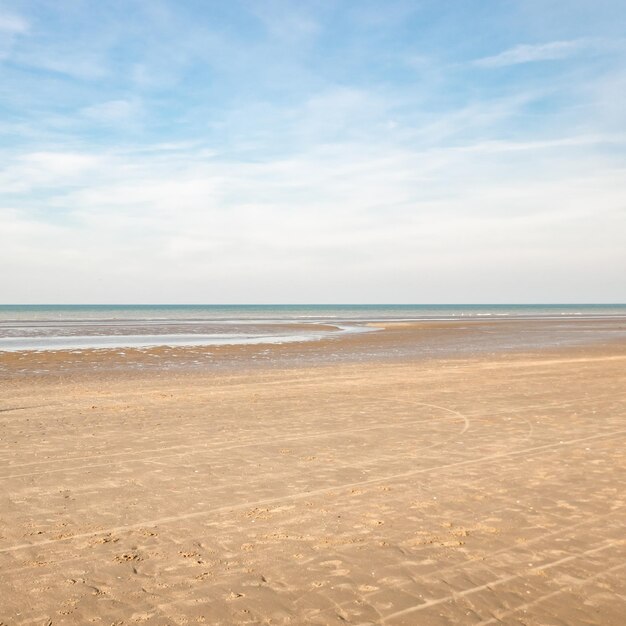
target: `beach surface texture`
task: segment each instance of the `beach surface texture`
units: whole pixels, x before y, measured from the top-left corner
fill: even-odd
[[[440,625],[491,624],[624,626],[626,618],[626,325],[625,319],[589,320],[483,320],[369,323],[370,332],[332,334],[306,342],[263,344],[0,352],[0,623],[4,625],[373,624]]]

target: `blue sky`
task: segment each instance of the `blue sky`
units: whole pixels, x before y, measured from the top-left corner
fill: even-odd
[[[0,296],[2,302],[626,302],[626,15],[623,0],[327,1],[33,1],[0,2]]]

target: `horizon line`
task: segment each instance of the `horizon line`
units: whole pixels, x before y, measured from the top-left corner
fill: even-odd
[[[56,303],[42,302],[40,303],[0,303],[0,307],[29,306],[92,306],[97,307],[112,306],[143,307],[150,306],[173,307],[198,306],[232,307],[241,306],[247,307],[258,306],[272,307],[277,306],[314,306],[318,307],[331,306],[415,306],[419,307],[432,306],[626,306],[626,302],[453,302],[449,303],[435,302],[424,303],[404,302],[371,302],[313,303],[309,302],[301,303],[288,302],[270,303],[161,303],[157,302],[145,303],[118,302],[114,303],[75,303]]]

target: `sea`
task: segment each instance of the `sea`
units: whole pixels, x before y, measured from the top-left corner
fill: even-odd
[[[376,321],[411,321],[475,319],[487,318],[502,319],[622,319],[626,319],[626,304],[470,304],[436,305],[418,304],[270,305],[0,305],[0,351],[103,349],[109,348],[146,348],[158,346],[199,346],[249,344],[271,344],[320,340],[332,334],[370,332],[374,329],[369,324]]]

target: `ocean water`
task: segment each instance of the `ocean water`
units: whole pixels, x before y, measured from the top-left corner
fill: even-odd
[[[333,334],[372,331],[366,324],[373,321],[447,320],[492,318],[497,319],[626,319],[626,304],[513,305],[460,305],[0,305],[0,351],[40,350],[241,344],[269,344],[318,340]]]

